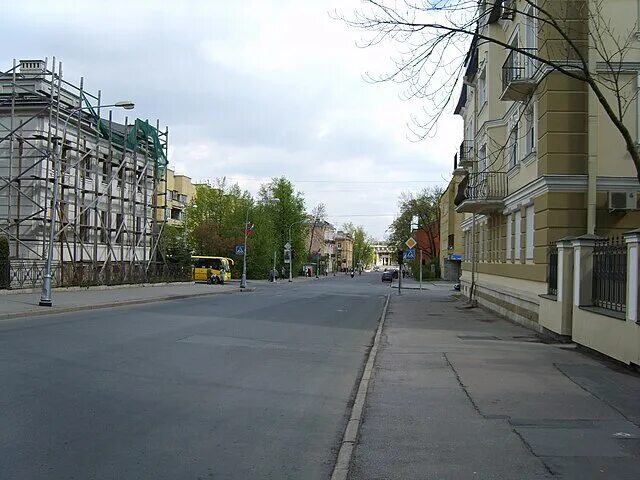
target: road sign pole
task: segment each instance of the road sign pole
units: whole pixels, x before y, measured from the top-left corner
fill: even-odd
[[[419,279],[420,285],[419,289],[422,290],[423,274],[423,256],[422,249],[420,249],[419,262],[420,260],[419,273]]]

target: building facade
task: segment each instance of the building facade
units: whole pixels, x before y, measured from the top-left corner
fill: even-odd
[[[587,13],[588,1],[566,2],[541,1],[549,14],[570,26],[568,39],[559,39],[550,22],[540,20],[538,8],[523,0],[480,2],[486,13],[478,26],[479,34],[518,48],[520,52],[507,49],[493,42],[474,41],[467,57],[464,85],[455,111],[464,119],[464,136],[457,164],[467,171],[459,186],[455,201],[457,213],[463,213],[464,249],[461,280],[463,293],[513,320],[540,331],[553,331],[559,329],[541,307],[549,290],[550,256],[559,240],[589,235],[598,238],[622,234],[640,226],[637,174],[622,137],[587,84],[523,54],[528,52],[558,64],[570,64],[579,60],[577,53],[567,46],[571,40],[594,67],[593,74],[609,81],[605,61],[589,43],[588,29],[593,27],[593,19]],[[607,12],[610,21],[623,35],[628,34],[633,46],[620,64],[622,81],[640,89],[640,58],[635,23],[640,15],[640,8],[635,1],[618,1],[618,7]],[[640,101],[636,95],[624,118],[624,123],[640,145]],[[592,338],[594,332],[603,330],[594,324],[586,327],[591,333],[582,336]],[[590,347],[601,351],[605,348],[589,343]]]
[[[397,259],[395,249],[391,246],[386,243],[382,242],[375,242],[372,246],[374,253],[374,266],[379,268],[396,267],[397,269]]]
[[[354,267],[353,262],[353,239],[349,234],[339,230],[335,235],[335,255],[337,271],[345,272]]]
[[[195,186],[192,182],[191,178],[185,175],[176,175],[173,170],[167,168],[165,180],[167,185],[160,185],[160,191],[156,193],[158,206],[157,215],[157,221],[165,221],[169,224],[176,225],[181,225],[185,220],[185,212],[195,193]]]
[[[156,220],[158,207],[156,194],[163,180],[166,166],[167,134],[145,121],[117,123],[104,108],[99,94],[94,95],[84,89],[82,78],[76,85],[63,79],[61,64],[48,66],[45,60],[22,60],[0,75],[0,124],[5,133],[0,138],[0,177],[4,180],[0,190],[0,234],[9,238],[11,265],[11,286],[15,288],[38,285],[42,279],[44,262],[48,254],[49,234],[53,228],[54,240],[52,257],[54,281],[60,284],[99,283],[125,277],[138,278],[140,272],[146,273],[155,261],[160,229]]]
[[[464,214],[456,212],[455,207],[455,197],[458,191],[458,187],[465,174],[465,170],[457,166],[458,153],[454,159],[454,169],[452,178],[440,199],[440,253],[439,258],[440,264],[441,278],[448,281],[459,281],[462,272],[461,265],[464,258],[464,235],[461,224],[464,219]]]

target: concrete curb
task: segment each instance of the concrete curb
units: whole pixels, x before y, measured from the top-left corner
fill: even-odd
[[[357,440],[359,429],[363,416],[363,410],[370,381],[372,377],[375,360],[379,346],[382,332],[386,318],[390,298],[390,294],[386,294],[386,300],[374,339],[373,345],[368,355],[364,371],[362,375],[346,429],[343,436],[335,465],[332,473],[331,480],[346,480]]]
[[[60,314],[61,313],[69,313],[111,308],[123,306],[128,306],[159,302],[214,295],[230,294],[241,292],[252,292],[256,288],[247,288],[243,290],[234,290],[203,292],[189,294],[167,295],[160,297],[154,297],[143,299],[137,299],[121,301],[113,301],[105,303],[86,305],[78,305],[66,307],[54,307],[41,310],[34,310],[22,312],[0,314],[0,321],[31,317]]]

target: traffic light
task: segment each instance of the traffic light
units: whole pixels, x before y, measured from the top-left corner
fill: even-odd
[[[404,263],[404,253],[402,250],[398,250],[397,253],[397,262],[400,266],[401,265]]]

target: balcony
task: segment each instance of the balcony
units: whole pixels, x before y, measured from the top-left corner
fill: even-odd
[[[456,199],[456,212],[461,213],[471,213],[484,214],[497,211],[502,210],[504,206],[504,199],[507,194],[507,179],[506,172],[498,172],[484,171],[479,173],[470,173],[459,185],[459,190]]]
[[[523,101],[529,98],[535,91],[537,84],[533,79],[538,68],[538,63],[534,60],[519,52],[515,51],[511,51],[502,67],[502,93],[500,99],[504,101]],[[535,54],[537,49],[532,49],[523,48],[520,49]]]
[[[463,168],[468,168],[472,166],[474,161],[474,140],[464,140],[460,145],[458,161],[458,165]]]

